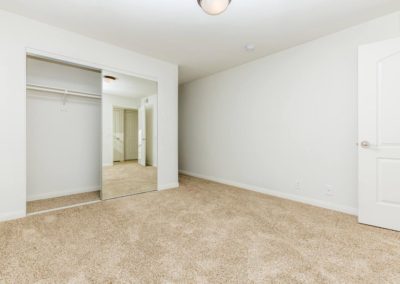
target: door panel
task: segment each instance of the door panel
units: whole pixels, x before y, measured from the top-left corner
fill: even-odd
[[[400,79],[400,38],[360,47],[359,52],[359,222],[395,230],[400,230]]]
[[[378,201],[384,204],[393,205],[400,205],[400,178],[398,178],[400,171],[400,159],[378,159],[378,180],[377,185]]]
[[[378,141],[379,145],[386,145],[395,144],[400,145],[400,102],[399,98],[400,90],[400,82],[399,78],[400,70],[400,53],[397,53],[381,61],[378,66],[378,109]]]
[[[133,160],[138,159],[138,112],[135,110],[125,110],[125,121],[124,125],[125,129],[125,135],[124,139],[125,145],[125,160]]]

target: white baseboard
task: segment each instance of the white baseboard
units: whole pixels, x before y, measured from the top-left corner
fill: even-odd
[[[75,204],[67,206],[54,208],[52,209],[44,210],[32,213],[28,213],[27,216],[39,215],[42,214],[50,212],[58,211],[71,208],[78,207],[86,205],[89,205],[101,202],[101,200],[94,200],[96,201],[91,201]]]
[[[257,186],[245,184],[233,181],[223,179],[190,172],[183,170],[178,171],[182,174],[195,177],[212,181],[232,186],[265,194],[281,198],[303,203],[323,208],[345,213],[357,216],[358,212],[357,208],[346,206],[340,205],[333,203],[311,198],[289,193],[286,193],[274,190],[263,188]]]
[[[83,188],[71,190],[63,191],[57,191],[31,195],[27,196],[27,201],[32,201],[44,199],[52,198],[70,195],[98,191],[102,188],[100,186],[96,186],[96,187]]]
[[[173,183],[161,185],[158,185],[158,189],[159,191],[171,189],[175,189],[179,187],[179,183],[177,182],[178,183]]]
[[[16,211],[14,212],[0,213],[0,222],[3,221],[7,221],[22,218],[26,216],[26,215],[25,211]]]

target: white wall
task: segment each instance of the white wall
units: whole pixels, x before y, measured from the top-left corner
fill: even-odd
[[[69,96],[63,105],[63,95],[36,91],[27,91],[27,200],[35,200],[91,191],[100,190],[101,156],[101,109],[100,100],[74,97]],[[101,73],[56,63],[52,63],[37,59],[27,58],[27,83],[56,88],[92,93],[100,95],[102,82]]]
[[[177,133],[178,69],[176,65],[157,60],[108,44],[13,14],[0,10],[0,156],[0,221],[24,216],[26,211],[26,92],[25,88],[26,80],[26,55],[27,51],[54,57],[67,61],[84,64],[102,69],[144,77],[158,81],[158,102],[159,106],[158,119],[158,138],[160,142],[158,152],[158,186],[160,190],[178,186]]]
[[[131,98],[119,96],[103,94],[102,99],[102,126],[103,146],[102,144],[103,152],[103,166],[108,166],[113,165],[113,107],[129,108],[134,109],[138,109],[140,106],[140,99]]]
[[[181,86],[179,99],[180,145],[180,169],[185,172],[259,191],[351,213],[357,213],[357,113],[357,47],[362,44],[395,36],[400,32],[399,13],[395,13],[258,60]],[[333,196],[326,195],[326,185],[333,185]],[[299,182],[300,190],[296,189],[296,182]]]

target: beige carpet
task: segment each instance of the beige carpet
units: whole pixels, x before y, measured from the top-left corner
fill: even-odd
[[[229,283],[400,283],[400,233],[357,224],[355,217],[214,183],[181,176],[181,189],[148,193],[39,215],[0,224],[0,283]]]
[[[96,192],[91,192],[71,195],[60,197],[40,200],[27,202],[27,213],[32,213],[68,206],[99,200],[100,200],[100,191],[94,191]]]
[[[126,162],[116,163],[112,166],[103,167],[103,174],[102,197],[103,200],[124,196],[157,190],[157,170],[155,167],[147,166],[145,167],[138,164],[137,161]]]

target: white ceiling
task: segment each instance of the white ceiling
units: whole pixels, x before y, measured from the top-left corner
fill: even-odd
[[[107,71],[103,71],[103,76],[107,75],[116,77],[118,79],[109,83],[103,80],[103,94],[122,96],[132,98],[140,98],[158,94],[157,93],[157,82],[144,79],[127,75]]]
[[[180,65],[180,82],[187,82],[255,59],[299,44],[362,22],[400,9],[400,0],[234,0],[226,12],[219,16],[208,16],[197,6],[197,0],[70,0],[0,0],[0,8],[36,19],[48,23],[148,55]],[[256,44],[255,52],[244,52],[244,45],[248,43]]]

